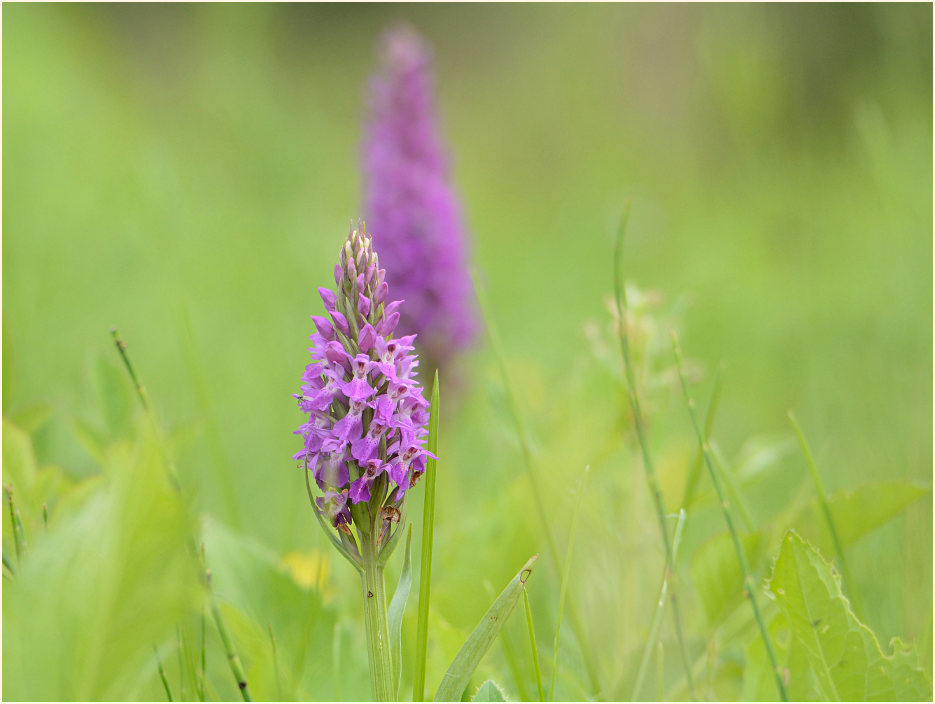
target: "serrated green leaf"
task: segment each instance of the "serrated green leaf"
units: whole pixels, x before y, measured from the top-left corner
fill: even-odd
[[[829,508],[843,546],[848,546],[893,519],[913,503],[923,497],[931,494],[931,488],[908,482],[883,482],[864,485],[855,490],[834,492],[828,499]],[[827,532],[818,499],[813,499],[803,507],[792,521],[792,525],[820,549],[830,553],[833,545]]]
[[[434,701],[459,701],[473,673],[514,608],[539,556],[533,556],[512,579],[487,612],[457,654],[443,677],[434,697]]]
[[[507,700],[504,692],[496,683],[491,680],[487,680],[481,684],[471,701],[474,702],[506,702]]]
[[[910,653],[897,651],[890,655],[884,654],[873,632],[856,618],[841,591],[840,578],[818,552],[793,531],[789,531],[784,538],[769,586],[784,617],[794,640],[790,647],[804,651],[817,695],[822,699],[879,701],[932,700],[931,684]],[[790,685],[794,676],[801,679],[802,673],[789,671]],[[803,685],[801,681],[794,684],[797,689]]]
[[[399,697],[399,685],[401,680],[402,658],[402,622],[412,583],[411,572],[411,547],[412,527],[411,523],[408,530],[403,566],[397,586],[387,612],[389,634],[391,646],[391,654],[394,666],[396,678],[396,696]]]
[[[692,578],[710,624],[718,623],[730,613],[743,599],[743,585],[744,579],[730,533],[725,531],[716,535],[698,548],[692,557],[691,572]],[[750,534],[742,534],[741,539],[748,562],[754,570],[765,554],[767,541],[762,531]]]

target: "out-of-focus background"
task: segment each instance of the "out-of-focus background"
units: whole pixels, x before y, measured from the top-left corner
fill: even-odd
[[[784,509],[814,494],[785,413],[794,408],[809,437],[829,493],[887,480],[932,484],[932,12],[931,5],[682,6],[444,5],[5,5],[3,9],[3,413],[30,432],[38,466],[56,465],[71,482],[101,471],[94,449],[125,422],[101,399],[101,384],[124,384],[108,330],[118,325],[173,445],[184,491],[196,511],[212,515],[216,531],[283,559],[300,588],[315,591],[310,566],[328,560],[327,614],[343,624],[308,646],[316,674],[302,692],[315,699],[367,696],[364,670],[355,577],[330,551],[309,509],[300,473],[290,461],[300,416],[292,399],[307,359],[307,337],[349,220],[361,214],[359,155],[365,89],[379,32],[396,19],[410,22],[434,45],[439,115],[472,238],[472,255],[535,446],[539,475],[562,550],[569,534],[573,487],[591,462],[570,590],[600,658],[597,673],[611,684],[632,676],[662,572],[661,544],[626,413],[612,338],[606,364],[587,329],[607,331],[613,235],[626,200],[632,200],[624,276],[677,322],[703,408],[722,359],[724,391],[713,434],[730,467],[760,450],[769,470],[738,472],[756,528],[786,528]],[[483,583],[498,589],[543,542],[495,362],[484,339],[467,362],[462,397],[444,393],[429,678],[434,683],[489,601]],[[884,643],[894,636],[919,644],[930,668],[932,633],[932,509],[930,494],[847,548],[865,619]],[[669,508],[676,511],[694,446],[687,415],[673,380],[663,320],[654,357],[661,382],[647,391],[651,435]],[[545,562],[529,585],[544,648],[550,654],[559,580]],[[712,693],[740,697],[737,677],[745,643],[725,637]],[[578,699],[585,691],[575,638],[565,625],[559,696]],[[723,633],[700,611],[687,625],[693,649],[704,656]],[[85,685],[89,696],[161,696],[154,669],[127,690]],[[710,499],[698,533],[686,543],[694,549],[723,527]],[[509,646],[493,650],[485,668],[509,674]],[[693,563],[687,552],[681,590],[692,614]],[[73,690],[44,671],[33,673],[51,695]],[[156,625],[152,639],[173,639],[176,627]],[[512,632],[517,652],[525,642],[518,622]]]

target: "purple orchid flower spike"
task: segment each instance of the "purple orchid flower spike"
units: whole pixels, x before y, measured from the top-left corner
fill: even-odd
[[[297,404],[307,418],[294,433],[303,437],[303,447],[293,458],[304,468],[313,508],[337,547],[362,571],[369,551],[383,564],[398,539],[408,490],[415,485],[424,468],[427,451],[422,447],[427,434],[428,414],[422,388],[413,375],[418,366],[412,334],[397,339],[392,336],[403,305],[399,302],[387,303],[388,286],[370,237],[362,229],[352,229],[341,251],[336,269],[337,292],[322,288],[318,290],[329,317],[312,315],[315,331],[312,335],[311,362],[304,371]],[[317,486],[324,496],[313,497],[313,485]]]
[[[430,51],[426,43],[409,27],[396,27],[383,34],[378,47],[379,67],[370,84],[368,125],[362,155],[365,185],[365,213],[377,232],[375,238],[386,266],[388,283],[406,304],[395,311],[389,304],[383,329],[376,329],[388,337],[396,325],[400,334],[419,334],[426,375],[448,364],[471,345],[478,329],[467,265],[467,241],[455,193],[449,184],[447,163],[435,120]],[[375,298],[381,301],[386,298],[386,288],[376,290]]]

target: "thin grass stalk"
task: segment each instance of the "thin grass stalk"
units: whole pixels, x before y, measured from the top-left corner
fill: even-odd
[[[590,467],[586,466],[578,487],[573,513],[569,538],[562,575],[556,628],[554,642],[553,657],[549,693],[549,701],[554,701],[554,695],[558,662],[559,645],[563,611],[566,601],[568,579],[569,575],[582,499],[589,472]]]
[[[657,642],[671,579],[671,575],[667,567],[665,569],[653,620],[635,681],[630,697],[630,701],[637,701],[643,685],[653,650]],[[683,508],[680,512],[673,539],[673,559],[677,560],[687,513]]]
[[[181,701],[187,701],[186,678],[186,673],[187,669],[186,664],[185,650],[186,650],[184,635],[181,625],[177,625],[178,652],[179,672],[179,686],[180,690],[179,695]]]
[[[538,697],[538,701],[545,701],[541,672],[540,662],[531,609],[528,595],[528,591],[524,588],[523,592],[525,612],[532,656],[537,687]]]
[[[26,547],[25,533],[21,531],[22,524],[18,517],[18,512],[14,506],[13,490],[12,486],[4,487],[8,499],[9,511],[13,534],[15,551],[18,564],[21,559]]]
[[[476,297],[491,347],[500,371],[507,403],[511,418],[515,426],[524,461],[524,467],[528,476],[534,503],[540,524],[541,532],[545,539],[551,562],[558,574],[562,563],[557,544],[551,529],[551,519],[545,508],[531,446],[523,418],[511,386],[499,339],[494,328],[485,296],[477,284],[476,277],[472,277]],[[568,619],[582,652],[585,669],[592,692],[597,698],[600,693],[599,679],[594,665],[595,658],[573,600],[567,605]]]
[[[733,475],[727,468],[724,461],[719,452],[713,448],[711,453],[716,468],[722,480],[728,495],[728,498],[732,505],[736,506],[744,525],[745,529],[749,532],[754,532],[756,528],[752,515],[734,479]]]
[[[174,701],[169,682],[161,660],[159,656],[158,651],[154,645],[153,649],[157,664],[158,673],[166,694],[167,699],[170,703]]]
[[[281,673],[279,663],[277,647],[272,625],[268,623],[268,632],[270,640],[277,688],[277,697],[279,701],[283,701],[283,691]]]
[[[427,652],[428,621],[430,597],[433,542],[437,461],[430,456],[426,461],[422,548],[420,571],[420,577],[414,683],[413,684],[413,702],[420,702],[424,700],[424,693]],[[438,374],[436,369],[434,376],[430,405],[428,451],[437,456],[437,445],[439,424],[440,394]]]
[[[619,321],[619,338],[627,388],[627,393],[634,419],[634,423],[641,451],[646,478],[653,500],[662,539],[664,545],[667,569],[675,576],[676,568],[666,520],[666,512],[662,491],[652,461],[641,408],[631,356],[627,320],[628,309],[624,283],[622,277],[622,258],[624,237],[632,205],[628,202],[622,216],[615,245],[614,262],[614,295]],[[675,632],[692,699],[697,699],[687,650],[684,639],[675,588],[673,587],[670,601]]]
[[[210,570],[205,570],[205,578],[209,591],[210,604],[213,617],[226,654],[231,671],[235,679],[239,691],[243,700],[249,702],[253,701],[243,667],[228,631],[218,603],[210,592],[211,586],[211,575]]]
[[[662,642],[658,642],[656,648],[657,652],[656,665],[657,663],[656,692],[657,701],[664,701],[664,646]]]
[[[723,512],[724,518],[731,536],[744,579],[744,593],[749,600],[767,652],[780,696],[783,701],[788,701],[788,697],[773,645],[766,627],[755,596],[755,585],[739,535],[734,525],[728,502],[712,459],[709,444],[705,439],[695,411],[695,402],[690,393],[687,380],[684,374],[682,354],[674,329],[671,334],[674,353],[683,390],[694,430],[702,451]]]
[[[44,526],[48,530],[48,511],[47,504],[44,502],[42,505],[42,514]]]
[[[690,470],[687,476],[681,506],[687,510],[691,505],[694,499],[698,481],[700,477],[704,462],[700,446],[695,454]],[[723,388],[723,364],[718,366],[715,375],[712,394],[705,419],[704,428],[705,441],[710,437],[716,412],[718,408]]]
[[[809,446],[795,414],[790,409],[788,416],[797,436],[804,457],[812,478],[820,505],[839,560],[844,580],[848,587],[848,594],[856,615],[860,618],[862,610],[855,583],[852,577],[846,557],[845,552],[836,527],[821,477]]]
[[[206,687],[206,607],[202,604],[200,620],[200,668],[198,674],[198,691],[199,701],[205,701],[207,696]]]
[[[181,485],[175,465],[168,452],[163,442],[161,432],[152,409],[146,389],[138,377],[127,352],[128,344],[120,336],[116,328],[111,328],[111,334],[119,354],[130,377],[145,413],[150,423],[156,439],[159,451],[163,458],[165,467],[172,486],[177,493],[181,494]]]

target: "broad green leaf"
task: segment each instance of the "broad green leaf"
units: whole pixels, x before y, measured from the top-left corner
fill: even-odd
[[[932,700],[931,684],[910,653],[897,650],[891,655],[884,654],[873,632],[856,618],[841,591],[840,578],[818,552],[793,531],[789,531],[784,538],[769,586],[795,640],[790,646],[793,651],[798,648],[804,651],[817,695],[822,699],[845,700]],[[790,685],[793,675],[801,679],[801,673],[789,671]],[[796,689],[800,689],[803,682],[795,682]]]
[[[3,698],[9,700],[150,700],[155,692],[145,688],[158,683],[155,667],[150,668],[153,644],[174,636],[175,626],[184,611],[192,606],[197,588],[197,572],[186,542],[190,527],[178,496],[166,485],[155,446],[148,442],[139,447],[118,447],[109,455],[107,480],[93,483],[94,490],[80,505],[62,514],[45,529],[31,531],[29,550],[18,567],[16,578],[3,584]]]
[[[931,488],[907,482],[885,482],[864,485],[853,491],[837,491],[828,498],[829,507],[843,546],[850,545],[894,518],[920,498],[931,494]],[[833,548],[817,498],[813,499],[803,507],[790,524],[814,542],[818,548],[830,553]]]
[[[474,702],[506,702],[507,700],[504,691],[492,680],[487,680],[481,684],[471,701]]]
[[[335,596],[334,563],[341,560],[330,548],[296,551],[281,555],[254,537],[235,531],[212,517],[205,517],[202,535],[207,564],[212,574],[212,590],[220,605],[236,650],[245,666],[253,695],[258,699],[280,699],[280,686],[286,699],[306,700],[339,699],[333,690],[336,678],[332,665],[335,619],[335,611],[326,604]],[[347,680],[343,685],[343,697],[365,699],[370,692],[365,657],[346,668]],[[220,699],[239,699],[240,695],[233,685],[227,663],[222,661],[213,682],[223,688]],[[278,673],[269,640],[268,625],[273,629],[279,654]],[[343,571],[346,566],[341,562],[336,569]]]
[[[399,697],[399,684],[401,679],[402,661],[402,622],[412,583],[411,570],[411,548],[412,526],[411,523],[408,530],[403,566],[395,592],[388,608],[388,627],[391,646],[391,653],[396,675],[396,696]]]
[[[522,593],[525,584],[531,574],[538,556],[532,556],[510,582],[484,616],[455,657],[444,676],[434,697],[434,701],[459,701],[473,673],[499,632],[503,624],[512,612]]]
[[[691,567],[692,578],[710,624],[718,623],[730,613],[743,599],[743,577],[731,536],[729,532],[725,531],[718,534],[700,546],[693,555]],[[751,569],[755,571],[767,548],[766,536],[761,532],[750,534],[741,534],[741,540]]]

